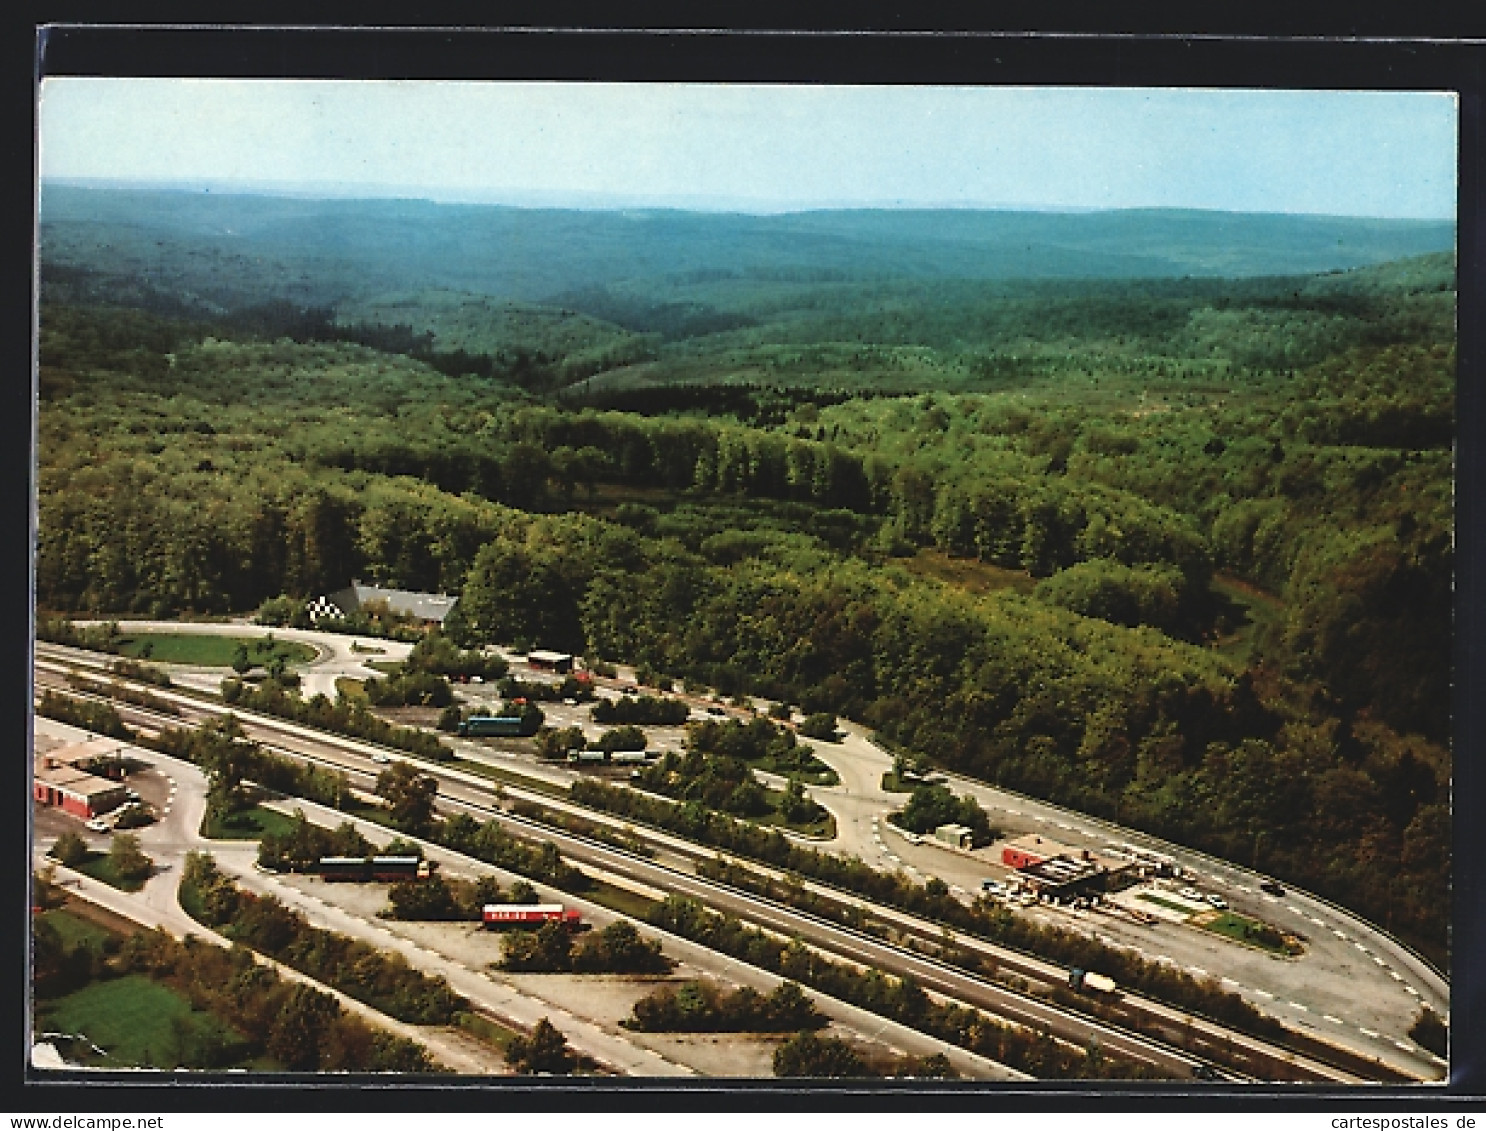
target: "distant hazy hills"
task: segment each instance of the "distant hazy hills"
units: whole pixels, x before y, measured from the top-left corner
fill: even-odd
[[[43,262],[142,278],[230,301],[235,271],[255,278],[255,292],[281,271],[300,299],[333,302],[357,294],[420,286],[437,286],[530,301],[627,280],[700,274],[806,281],[888,279],[1130,278],[1309,274],[1350,268],[1455,248],[1454,223],[1172,210],[1076,212],[841,210],[765,215],[654,210],[588,211],[443,204],[412,200],[350,200],[87,188],[50,184],[44,187],[41,213]]]

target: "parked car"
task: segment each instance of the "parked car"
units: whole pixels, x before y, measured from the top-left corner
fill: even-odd
[[[369,756],[373,762],[381,764],[390,763],[391,759],[387,754],[380,752],[374,752]]]
[[[1274,897],[1283,897],[1286,893],[1286,889],[1278,883],[1272,880],[1267,880],[1260,883],[1260,890]]]
[[[982,881],[982,891],[991,894],[1001,895],[1007,890],[1005,884],[999,881],[992,879],[987,879]]]
[[[1203,898],[1200,892],[1190,887],[1186,887],[1179,890],[1179,895],[1187,899],[1197,901],[1201,901]]]
[[[1217,909],[1226,909],[1228,905],[1227,901],[1222,897],[1214,893],[1206,896],[1207,902]]]
[[[108,822],[100,818],[92,818],[85,823],[85,827],[93,832],[104,833],[111,831],[111,827]]]

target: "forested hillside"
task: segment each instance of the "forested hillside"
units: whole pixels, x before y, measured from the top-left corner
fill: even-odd
[[[457,271],[406,278],[370,289],[307,258],[295,272],[183,258],[99,220],[93,239],[141,256],[128,267],[68,260],[82,229],[74,225],[42,268],[39,603],[45,610],[158,614],[245,612],[282,593],[299,600],[342,587],[350,577],[463,594],[449,627],[460,640],[567,648],[864,720],[887,741],[968,773],[1134,824],[1289,878],[1355,907],[1441,956],[1447,946],[1455,263],[1447,253],[1316,277],[1035,280],[806,276],[776,253],[771,275],[692,242],[666,253],[695,271],[570,285],[538,301],[476,290]],[[881,218],[796,219],[798,233],[864,240]],[[948,239],[938,220],[899,217],[903,234]],[[295,230],[296,202],[255,220],[266,230]]]

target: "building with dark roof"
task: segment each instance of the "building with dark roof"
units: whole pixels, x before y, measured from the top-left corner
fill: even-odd
[[[357,579],[347,588],[318,599],[312,603],[309,610],[312,618],[343,616],[358,612],[372,604],[383,604],[390,613],[411,618],[429,624],[441,624],[458,601],[458,597],[447,595],[380,587],[366,584]]]

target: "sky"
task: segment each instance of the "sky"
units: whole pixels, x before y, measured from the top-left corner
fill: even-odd
[[[62,77],[43,80],[38,151],[43,179],[104,179],[339,195],[413,195],[433,199],[596,207],[649,205],[765,212],[828,207],[1023,207],[1053,209],[1164,207],[1434,219],[1455,217],[1457,103],[1449,93],[887,86],[773,86],[585,83],[258,81]]]

